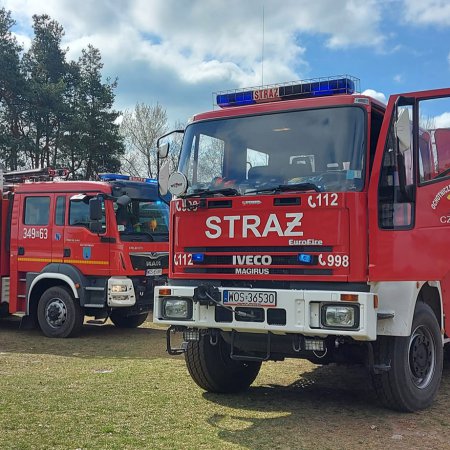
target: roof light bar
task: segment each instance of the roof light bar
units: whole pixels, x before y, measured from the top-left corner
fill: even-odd
[[[359,91],[359,79],[349,75],[341,75],[339,76],[304,80],[280,84],[257,87],[231,91],[227,91],[215,93],[216,105],[222,108],[236,106],[240,106],[275,101],[317,97],[344,94],[352,94]]]
[[[152,184],[157,184],[157,180],[152,178],[148,178],[138,177],[122,174],[108,173],[103,173],[98,175],[101,181],[134,181],[147,183]]]

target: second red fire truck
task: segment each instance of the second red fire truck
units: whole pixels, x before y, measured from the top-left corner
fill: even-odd
[[[438,392],[442,372],[444,347],[450,340],[450,125],[446,119],[450,112],[450,88],[391,96],[387,106],[358,92],[358,79],[345,76],[228,92],[217,95],[218,109],[195,116],[185,129],[178,172],[160,179],[161,186],[178,197],[171,202],[169,285],[155,288],[154,321],[168,325],[168,351],[173,354],[184,352],[188,371],[198,385],[209,392],[236,392],[247,388],[255,380],[263,361],[302,357],[317,363],[365,363],[370,368],[377,393],[386,406],[406,412],[429,407]],[[182,348],[174,348],[171,340],[172,332],[183,332]],[[167,145],[160,145],[160,157],[166,156]]]
[[[136,327],[144,322],[153,303],[153,287],[164,282],[168,264],[168,207],[159,198],[155,180],[134,178],[118,174],[104,174],[99,181],[42,181],[42,179],[62,175],[53,169],[45,169],[8,173],[3,176],[5,193],[1,201],[0,216],[1,241],[0,252],[1,295],[0,310],[3,314],[22,314],[26,322],[37,322],[45,335],[52,337],[74,337],[80,330],[85,316],[92,316],[98,319],[110,318],[117,327]]]

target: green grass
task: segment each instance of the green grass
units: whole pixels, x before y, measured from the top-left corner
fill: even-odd
[[[194,384],[188,374],[182,357],[170,357],[165,353],[165,330],[149,322],[137,330],[119,330],[112,326],[85,326],[81,338],[58,340],[45,338],[37,330],[25,331],[18,329],[18,321],[0,321],[0,449],[230,449],[297,449],[416,448],[446,449],[450,440],[450,417],[447,410],[450,397],[450,368],[446,367],[444,380],[437,403],[427,411],[406,415],[384,410],[377,404],[365,371],[333,366],[319,367],[304,361],[289,360],[282,363],[266,363],[253,386],[245,394],[225,396],[205,393]]]

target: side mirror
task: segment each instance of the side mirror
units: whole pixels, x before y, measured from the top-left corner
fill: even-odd
[[[407,108],[406,108],[401,111],[397,120],[395,124],[395,133],[399,143],[399,150],[402,154],[406,151],[411,148],[411,129],[409,116],[409,112]]]
[[[116,203],[120,206],[126,206],[132,201],[130,197],[127,195],[125,194],[121,196],[116,200]]]
[[[167,157],[169,152],[169,148],[170,148],[168,141],[160,146],[158,146],[158,150],[157,148],[159,158],[162,159],[168,158]]]
[[[97,197],[96,197],[89,199],[89,210],[90,220],[94,222],[97,221],[97,222],[101,220],[103,215],[102,208],[102,204],[101,200]]]
[[[158,174],[158,179],[159,191],[161,195],[162,196],[163,196],[167,195],[168,191],[169,169],[169,161],[165,161],[161,167]]]

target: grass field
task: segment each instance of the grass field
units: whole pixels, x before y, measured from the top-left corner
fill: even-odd
[[[18,330],[18,320],[1,320],[0,328],[0,449],[306,449],[450,449],[450,365],[446,365],[439,397],[431,409],[413,414],[401,414],[385,410],[377,404],[365,371],[334,366],[320,367],[304,361],[288,360],[281,363],[266,363],[253,386],[245,394],[224,396],[205,393],[194,384],[188,375],[182,357],[169,357],[165,351],[165,331],[149,322],[137,330],[120,330],[111,325],[86,325],[80,338],[61,340],[44,338],[37,330],[28,331]]]

